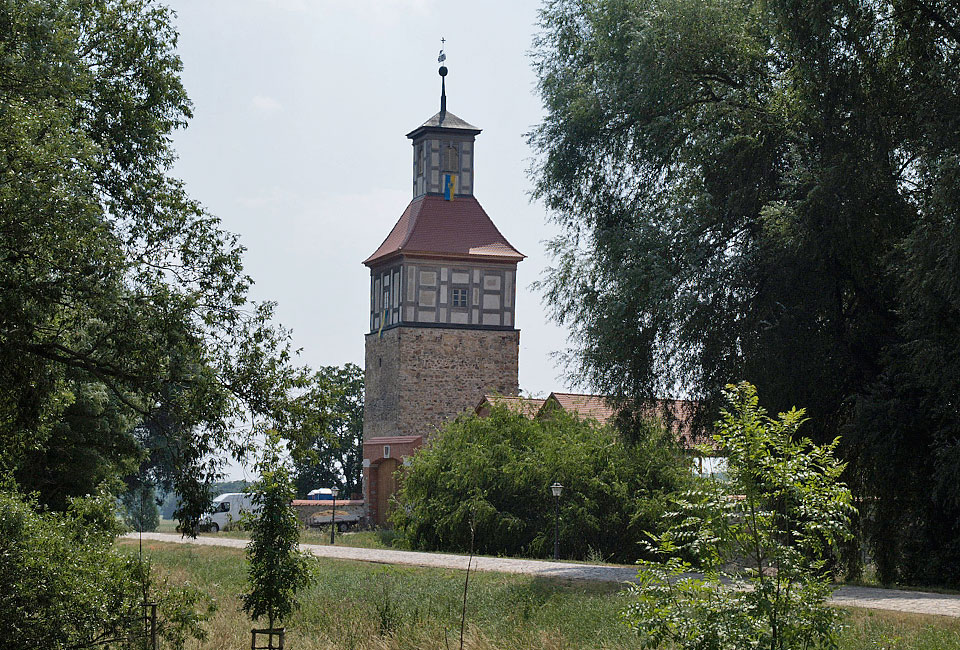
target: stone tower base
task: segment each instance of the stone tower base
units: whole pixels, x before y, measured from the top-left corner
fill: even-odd
[[[397,443],[391,449],[389,465],[402,467],[403,459],[447,422],[464,412],[473,410],[485,394],[494,393],[510,396],[518,395],[519,330],[399,326],[366,335],[364,425],[364,489],[371,521],[383,525],[385,514],[383,505],[389,501],[381,486],[392,485],[378,468],[386,460],[383,456],[385,438],[395,438]],[[372,483],[377,483],[377,494],[370,494]],[[408,437],[420,437],[415,445],[411,445]]]

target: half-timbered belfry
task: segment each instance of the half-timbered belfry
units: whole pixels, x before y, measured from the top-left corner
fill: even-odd
[[[472,410],[485,393],[518,394],[519,331],[515,323],[516,266],[525,257],[507,242],[475,198],[475,138],[482,131],[446,110],[445,66],[440,68],[442,83],[440,111],[407,135],[413,144],[412,185],[413,198],[379,248],[363,262],[371,270],[369,328],[365,350],[364,455],[364,493],[371,521],[384,524],[390,498],[396,488],[396,468],[433,432],[446,421],[467,410]]]

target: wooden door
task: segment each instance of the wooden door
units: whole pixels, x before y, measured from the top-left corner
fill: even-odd
[[[397,485],[396,480],[396,471],[400,463],[395,459],[390,458],[382,460],[378,467],[377,494],[377,517],[376,524],[380,526],[384,526],[388,524],[387,517],[389,512],[390,500],[396,490]]]

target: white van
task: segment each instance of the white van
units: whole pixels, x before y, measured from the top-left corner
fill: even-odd
[[[256,514],[261,510],[259,506],[254,504],[252,496],[244,493],[225,493],[213,499],[211,511],[202,518],[200,524],[201,529],[217,532],[228,529],[238,523],[244,513]]]

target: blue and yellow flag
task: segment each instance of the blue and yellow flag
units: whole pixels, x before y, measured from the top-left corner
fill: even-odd
[[[445,200],[452,201],[454,198],[456,192],[457,176],[454,174],[444,174],[444,194]]]

